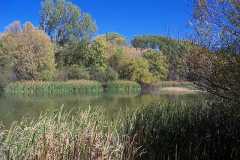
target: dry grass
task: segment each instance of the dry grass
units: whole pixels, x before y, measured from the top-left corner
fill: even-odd
[[[198,90],[192,90],[187,88],[179,87],[166,87],[161,89],[158,91],[162,94],[166,94],[165,93],[173,95],[176,94],[176,95],[183,94],[194,94],[198,93]]]
[[[39,117],[39,119],[30,123],[23,121],[22,122],[13,124],[9,130],[4,132],[4,139],[2,140],[4,148],[0,153],[3,157],[3,160],[55,160],[122,160],[131,160],[135,158],[136,154],[138,154],[137,149],[134,148],[134,144],[132,140],[123,135],[118,135],[115,124],[110,122],[105,121],[101,112],[96,112],[89,110],[88,111],[80,112],[74,116],[70,116],[70,113],[58,112],[54,114],[47,114]]]

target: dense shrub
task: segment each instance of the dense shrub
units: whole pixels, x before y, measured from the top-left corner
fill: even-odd
[[[106,68],[107,69],[103,68],[92,68],[90,72],[91,76],[92,81],[93,80],[96,80],[101,82],[105,82],[117,80],[118,78],[118,73],[110,67]]]
[[[118,74],[113,68],[109,67],[108,67],[106,71],[106,79],[104,80],[109,81],[114,81],[118,79],[119,75]]]
[[[68,75],[68,79],[71,80],[76,80],[83,79],[87,80],[91,78],[90,77],[89,73],[87,69],[81,66],[75,65],[73,65],[67,68]]]
[[[10,55],[6,53],[6,49],[4,47],[1,43],[1,38],[0,41],[0,96],[4,88],[7,84],[8,83],[12,80],[13,80],[13,74],[14,76],[13,68],[14,64],[13,63],[13,57],[9,56]]]
[[[56,76],[56,80],[58,81],[75,80],[89,80],[90,78],[90,74],[87,68],[84,67],[79,65],[73,65],[66,67],[62,67],[57,70]]]
[[[58,68],[55,75],[55,80],[58,81],[64,81],[68,80],[68,72],[66,68],[62,67],[60,68]]]

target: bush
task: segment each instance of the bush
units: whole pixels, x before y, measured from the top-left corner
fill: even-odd
[[[1,43],[1,38],[0,41],[0,96],[5,86],[12,80],[14,80],[13,75],[15,75],[14,72],[13,66],[14,66],[13,62],[13,58],[8,54],[6,53],[6,49],[4,47]]]
[[[118,76],[119,78],[118,74],[113,68],[109,67],[108,67],[106,71],[106,76],[105,80],[108,82],[109,81],[113,81],[118,80]]]
[[[66,68],[60,68],[56,70],[58,71],[57,72],[55,78],[56,81],[67,81],[68,79],[68,72]]]
[[[118,73],[110,67],[106,68],[107,69],[103,68],[92,68],[91,71],[91,78],[92,80],[96,80],[102,82],[106,82],[113,81],[118,79]]]
[[[90,79],[90,75],[87,69],[81,66],[75,65],[71,65],[73,66],[68,67],[68,79],[71,80],[76,80],[83,79],[88,80]]]

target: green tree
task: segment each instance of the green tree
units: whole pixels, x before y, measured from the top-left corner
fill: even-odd
[[[106,68],[107,63],[106,65],[105,50],[105,45],[102,43],[98,41],[93,41],[95,42],[90,43],[86,41],[80,41],[82,42],[72,43],[67,45],[61,49],[57,52],[56,57],[59,67],[75,65],[82,65],[87,68],[97,67],[101,67]]]
[[[180,69],[182,64],[180,63],[182,58],[184,57],[187,52],[188,54],[188,50],[187,48],[189,44],[189,42],[181,40],[176,40],[168,37],[158,36],[137,36],[131,42],[133,47],[142,49],[143,50],[148,49],[152,49],[157,51],[161,51],[167,58],[169,63],[169,66],[168,79],[173,80],[181,79],[183,78],[179,72]]]
[[[89,14],[81,12],[79,7],[66,0],[44,0],[42,3],[41,13],[40,28],[46,32],[51,38],[53,40],[62,45],[66,44],[68,42],[72,42],[84,40],[89,40],[91,37],[96,31],[96,25]]]
[[[145,59],[141,57],[138,57],[138,58],[131,60],[127,66],[125,67],[124,68],[124,73],[129,80],[136,81],[139,83],[144,84],[149,84],[155,81],[155,79],[153,75],[149,70],[150,67],[148,61]]]
[[[103,40],[112,45],[118,46],[122,46],[126,44],[126,42],[125,38],[121,35],[117,33],[112,32],[108,32],[110,33],[107,33],[104,35],[99,36],[95,39],[98,40]]]
[[[90,52],[91,54],[87,56],[88,62],[88,67],[92,66],[97,67],[101,67],[106,68],[107,66],[106,57],[105,59],[106,51],[105,53],[106,49],[106,46],[101,42],[96,41],[91,45]]]
[[[4,33],[2,37],[2,44],[5,49],[5,54],[13,59],[14,65],[14,70],[16,75],[19,80],[49,80],[53,78],[55,69],[53,46],[48,36],[42,31],[37,29],[29,22],[24,25],[24,27],[19,26],[19,32],[10,32],[13,30],[10,28],[15,28],[16,22],[8,27],[7,32]]]
[[[115,53],[122,49],[125,45],[126,47],[126,42],[125,38],[121,35],[117,33],[107,33],[103,35],[101,35],[96,37],[95,41],[97,41],[105,45],[105,53],[106,53],[105,55],[108,61],[111,57],[115,55]]]
[[[151,50],[153,51],[148,51],[144,53],[143,57],[148,60],[149,65],[149,69],[152,74],[153,74],[156,79],[161,80],[166,80],[168,75],[168,61],[166,56],[165,56],[160,52],[155,51]]]

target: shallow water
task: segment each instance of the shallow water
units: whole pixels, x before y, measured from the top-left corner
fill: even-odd
[[[126,111],[134,110],[138,107],[144,106],[153,103],[175,102],[190,103],[196,103],[202,98],[197,95],[171,95],[173,94],[155,95],[146,94],[138,96],[118,95],[114,95],[92,96],[75,96],[53,97],[0,97],[0,122],[5,126],[9,126],[15,121],[22,120],[20,119],[26,118],[33,119],[37,117],[44,112],[48,112],[58,110],[63,106],[65,110],[86,109],[90,106],[93,108],[99,108],[103,110],[109,118],[113,118],[121,112]]]

